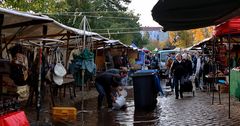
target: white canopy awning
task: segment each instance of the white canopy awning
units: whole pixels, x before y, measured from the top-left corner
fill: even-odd
[[[19,39],[36,38],[46,37],[48,38],[66,40],[68,36],[69,35],[70,35],[70,39],[74,39],[77,37],[82,36],[85,34],[87,36],[93,36],[96,38],[104,38],[97,33],[85,31],[70,27],[60,23],[51,18],[47,17],[49,16],[40,15],[29,13],[12,10],[3,8],[0,8],[0,14],[4,15],[2,19],[3,19],[2,33],[4,35],[5,39],[7,42],[11,40]],[[44,37],[43,32],[43,27],[46,26],[47,30],[47,33]]]

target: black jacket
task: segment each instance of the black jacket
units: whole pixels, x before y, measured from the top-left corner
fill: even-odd
[[[101,74],[96,77],[95,82],[101,85],[105,88],[109,89],[111,86],[114,87],[120,86],[121,80],[118,78],[120,78],[119,74],[116,74],[108,72],[105,72]]]
[[[178,79],[182,79],[180,78],[186,74],[184,66],[185,66],[183,62],[174,61],[171,68],[171,72],[175,78],[176,77]]]
[[[192,66],[192,62],[189,60],[183,60],[182,62],[184,63],[185,73],[186,71],[185,75],[190,75],[191,76],[193,72]]]

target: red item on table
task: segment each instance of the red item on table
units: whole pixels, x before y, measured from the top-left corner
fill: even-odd
[[[1,116],[0,117],[0,126],[30,126],[30,125],[24,112],[25,111],[17,111],[19,112],[14,112]]]

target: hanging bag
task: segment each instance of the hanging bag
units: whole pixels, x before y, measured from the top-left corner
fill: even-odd
[[[54,68],[53,80],[55,84],[60,85],[64,84],[63,83],[63,76],[67,75],[66,74],[66,71],[64,67],[61,63],[60,56],[60,54],[57,49],[56,54],[56,60],[57,60],[56,64]]]
[[[57,75],[53,74],[53,79],[54,83],[58,85],[62,85],[63,83],[63,77],[55,76]]]
[[[115,103],[113,103],[113,108],[116,109],[120,109],[122,107],[126,104],[126,100],[124,96],[118,96],[116,100],[115,99]]]
[[[60,54],[59,52],[56,52],[56,56],[57,62],[54,68],[54,71],[55,75],[60,76],[58,77],[62,77],[66,75],[66,70],[62,64],[61,65]]]

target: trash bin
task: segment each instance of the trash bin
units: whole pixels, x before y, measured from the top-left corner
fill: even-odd
[[[135,109],[148,110],[152,110],[156,107],[157,101],[157,90],[155,84],[155,78],[156,70],[139,70],[134,73],[132,77],[133,80],[134,96]]]

